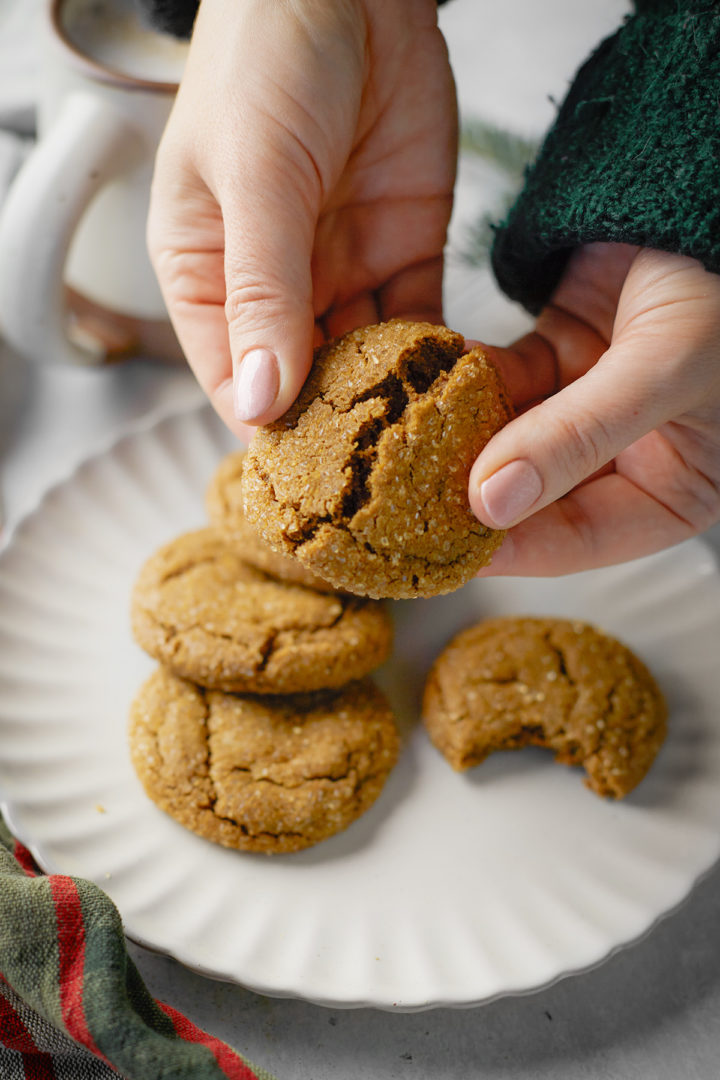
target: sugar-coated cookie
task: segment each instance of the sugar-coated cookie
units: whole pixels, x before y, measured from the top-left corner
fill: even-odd
[[[346,828],[375,802],[398,756],[398,737],[394,719],[385,698],[368,678],[338,691],[279,697],[244,696],[203,689],[160,667],[141,688],[131,708],[129,739],[132,762],[148,796],[165,812],[194,833],[228,847],[267,854],[293,852],[315,844]]]
[[[587,785],[599,795],[622,798],[643,780],[666,736],[667,710],[663,695],[648,668],[624,644],[586,623],[561,618],[510,617],[488,619],[458,634],[439,655],[426,681],[422,716],[431,739],[455,770],[464,770],[481,762],[493,751],[535,745],[549,747],[559,762],[585,766]]]
[[[465,354],[463,337],[441,326],[397,320],[357,330],[316,349],[313,367],[297,401],[281,419],[259,430],[248,451],[243,474],[245,515],[274,549],[294,555],[306,568],[338,588],[373,597],[411,598],[453,591],[488,563],[505,534],[483,526],[470,511],[467,488],[471,464],[490,438],[511,417],[511,407],[497,371],[479,348]]]
[[[353,597],[327,594],[276,580],[243,560],[236,545],[218,530],[208,528],[182,535],[162,547],[144,564],[134,587],[131,609],[133,634],[142,648],[177,674],[206,687],[230,691],[264,693],[293,693],[336,687],[365,675],[388,658],[392,643],[392,623],[382,604]]]
[[[206,491],[205,503],[210,523],[224,531],[237,544],[244,560],[276,578],[304,585],[318,591],[335,592],[333,587],[308,570],[293,556],[276,551],[263,540],[256,528],[249,524],[243,510],[242,495],[242,475],[246,451],[238,450],[227,455],[223,458],[212,477]]]

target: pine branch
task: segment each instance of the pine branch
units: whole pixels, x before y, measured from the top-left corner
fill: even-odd
[[[525,169],[533,159],[538,147],[536,142],[500,128],[476,117],[465,121],[462,126],[460,138],[460,149],[465,152],[472,153],[496,164],[510,175],[521,177]]]
[[[494,164],[506,174],[507,187],[492,208],[483,212],[469,231],[467,243],[458,253],[462,261],[473,266],[482,266],[487,264],[493,240],[493,226],[507,214],[521,185],[524,172],[535,156],[538,146],[536,142],[497,127],[479,118],[471,118],[462,124],[460,143],[461,151],[475,155]]]

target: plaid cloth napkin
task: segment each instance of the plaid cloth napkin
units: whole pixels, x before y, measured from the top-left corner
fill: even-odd
[[[127,952],[119,913],[105,893],[91,882],[58,874],[44,876],[36,867],[29,852],[11,834],[0,817],[0,1075],[3,1080],[108,1080],[119,1076],[131,1080],[274,1080],[268,1071],[249,1065],[236,1051],[202,1031],[171,1007],[152,998]]]

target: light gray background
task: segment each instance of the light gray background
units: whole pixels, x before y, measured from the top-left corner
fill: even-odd
[[[466,1077],[501,1080],[709,1080],[720,1077],[720,869],[716,868],[695,888],[681,909],[667,917],[640,942],[625,948],[596,969],[523,997],[502,999],[479,1008],[396,1015],[373,1010],[333,1010],[297,1001],[265,998],[235,986],[214,982],[132,944],[129,948],[151,992],[285,1080],[459,1080]],[[52,483],[64,477],[77,462],[151,414],[164,414],[203,399],[188,372],[135,363],[102,371],[32,369],[0,346],[0,456],[6,535]],[[500,5],[478,0],[456,0],[441,11],[465,115],[480,115],[515,132],[536,137],[553,115],[548,95],[559,98],[572,72],[601,35],[614,27],[629,6],[619,0],[506,0]],[[469,335],[503,343],[525,328],[527,317],[498,297],[485,270],[469,271],[451,258],[447,283],[449,323]],[[33,75],[33,42],[27,31],[38,0],[3,0],[0,15],[0,62],[7,55],[0,84],[0,107],[20,109]],[[456,250],[481,203],[492,206],[499,182],[493,171],[473,161],[463,163],[452,235]],[[720,527],[707,537],[720,553]]]

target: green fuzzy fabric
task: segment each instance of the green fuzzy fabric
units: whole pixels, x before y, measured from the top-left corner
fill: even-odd
[[[536,315],[550,298],[575,246],[597,241],[624,242],[693,256],[711,271],[720,272],[720,8],[719,0],[637,0],[636,11],[614,35],[604,40],[578,73],[534,164],[528,169],[524,188],[503,224],[497,229],[492,254],[493,269],[503,291]]]

